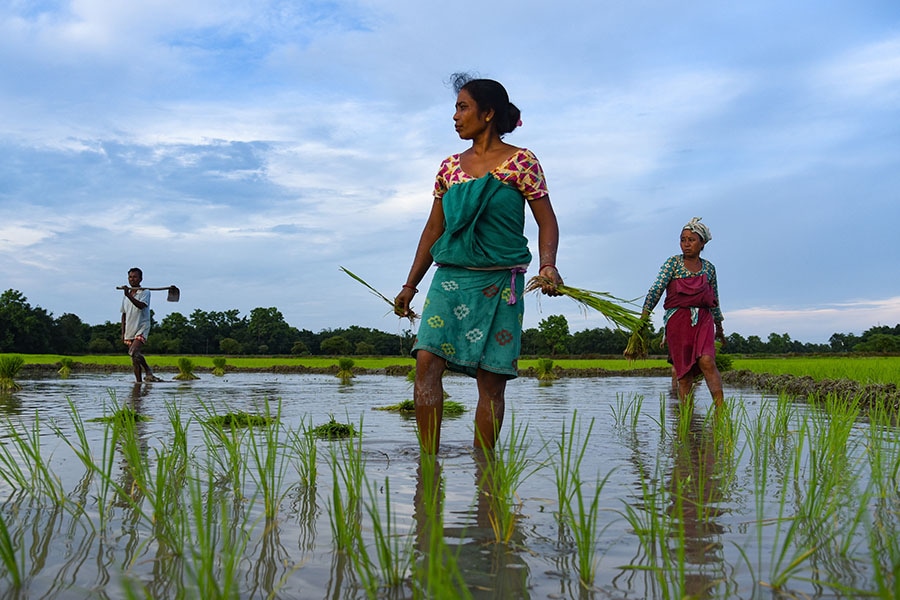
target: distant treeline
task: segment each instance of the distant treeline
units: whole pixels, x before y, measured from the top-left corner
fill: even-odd
[[[408,354],[414,339],[414,331],[406,329],[397,335],[356,326],[344,329],[327,329],[316,333],[289,325],[279,310],[270,308],[255,308],[242,317],[237,309],[209,312],[196,309],[188,317],[174,311],[159,322],[153,321],[146,352],[159,354],[246,355],[343,355],[395,356]],[[57,354],[69,355],[118,353],[123,351],[120,322],[108,321],[101,325],[87,325],[77,315],[66,313],[56,318],[39,306],[31,306],[21,292],[10,289],[0,294],[0,353]],[[726,352],[737,354],[760,354],[858,352],[900,353],[900,324],[893,327],[879,326],[870,328],[861,335],[834,333],[827,344],[805,343],[791,339],[789,335],[772,333],[764,340],[756,336],[743,337],[738,332],[728,335]],[[523,331],[523,355],[617,355],[622,353],[627,343],[627,334],[608,328],[596,328],[570,333],[565,316],[555,315],[542,320],[537,327]]]

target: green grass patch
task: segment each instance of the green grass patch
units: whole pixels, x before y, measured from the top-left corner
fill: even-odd
[[[789,357],[745,358],[733,356],[733,369],[738,370],[747,370],[757,373],[776,375],[786,374],[799,377],[808,376],[818,381],[825,379],[837,380],[842,379],[849,379],[865,384],[877,384],[892,383],[900,385],[900,356],[868,356],[837,355],[807,357],[793,356]]]
[[[587,359],[567,358],[552,358],[553,366],[563,369],[600,369],[614,371],[630,371],[639,372],[643,370],[670,366],[664,358],[651,358],[644,360],[629,361],[623,357],[621,358]],[[519,369],[526,370],[531,367],[540,373],[541,362],[547,358],[535,358],[533,359],[519,359]]]
[[[229,368],[238,369],[269,369],[279,367],[292,367],[327,368],[340,366],[340,357],[322,357],[254,356],[250,357],[228,356],[226,360]],[[124,353],[120,355],[78,355],[68,356],[76,363],[89,366],[110,367],[125,367],[129,369],[133,366],[130,357]],[[399,365],[413,367],[415,363],[412,357],[392,356],[382,357],[353,357],[354,366],[361,369],[373,370]],[[152,368],[177,369],[181,356],[171,355],[155,355],[151,353],[145,356]],[[27,365],[58,365],[64,356],[56,354],[21,354]],[[215,356],[192,355],[190,358],[195,368],[211,370],[215,368],[215,359],[223,357]]]
[[[414,414],[415,410],[415,405],[413,399],[407,399],[397,404],[378,407],[373,407],[373,410],[378,410],[392,412],[397,412],[403,414]],[[443,407],[443,416],[460,416],[468,410],[462,403],[450,400],[445,400]]]
[[[746,369],[758,373],[810,376],[816,379],[850,379],[864,383],[894,383],[900,385],[900,356],[856,356],[851,354],[828,356],[743,357],[732,354],[734,370]],[[666,359],[657,357],[644,360],[629,361],[623,357],[595,359],[553,358],[553,365],[561,369],[599,369],[639,374],[642,370],[668,367]],[[322,368],[339,367],[340,357],[227,357],[228,368],[266,370],[281,367],[295,367]],[[64,358],[86,366],[132,368],[130,357],[123,355],[85,355],[68,357],[56,354],[19,354],[24,360],[24,365],[61,365]],[[354,366],[359,369],[374,370],[397,366],[415,367],[414,358],[401,356],[354,357]],[[150,355],[148,360],[154,369],[177,370],[180,357],[169,355]],[[214,361],[223,357],[197,355],[190,357],[195,368],[214,370]],[[526,370],[530,368],[539,369],[540,358],[524,358],[519,360],[519,369]],[[0,354],[1,358],[12,354]]]
[[[278,422],[277,418],[272,416],[260,414],[254,414],[241,411],[220,415],[215,415],[202,422],[207,425],[218,426],[223,428],[240,427],[259,427],[272,425]]]
[[[89,419],[88,422],[111,423],[117,423],[122,424],[149,421],[151,417],[137,412],[133,409],[129,407],[122,407],[110,415]]]
[[[351,423],[338,423],[332,414],[329,422],[316,426],[311,431],[316,437],[324,439],[339,439],[351,437],[356,435],[356,427]]]

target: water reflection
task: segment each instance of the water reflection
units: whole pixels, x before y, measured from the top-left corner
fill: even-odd
[[[671,495],[668,512],[678,533],[672,537],[672,542],[682,545],[684,565],[684,594],[696,598],[708,598],[712,590],[725,580],[723,543],[721,537],[725,530],[718,520],[721,515],[720,508],[728,493],[727,484],[732,480],[730,476],[732,458],[726,450],[731,447],[726,437],[722,435],[723,424],[715,421],[728,418],[723,410],[715,410],[712,414],[702,415],[690,404],[673,403],[673,432],[670,450],[673,459],[666,486]]]
[[[674,401],[669,404],[670,433],[661,432],[664,441],[659,456],[645,456],[641,450],[642,444],[635,435],[632,439],[632,461],[639,478],[636,488],[638,494],[633,503],[643,527],[637,534],[641,540],[638,553],[632,560],[632,567],[640,566],[650,568],[643,584],[651,595],[665,594],[663,587],[676,587],[668,592],[680,597],[705,598],[722,596],[722,586],[729,584],[722,537],[727,531],[719,521],[730,498],[735,465],[733,440],[729,436],[729,414],[722,408],[706,415],[698,411],[693,404]],[[646,571],[628,569],[615,579],[632,590],[637,576]],[[656,544],[665,544],[660,553],[656,548]],[[667,462],[656,460],[668,456]]]
[[[444,481],[441,464],[432,456],[424,454],[420,457],[417,472],[417,482],[414,500],[414,514],[416,544],[420,557],[419,571],[427,575],[435,565],[429,565],[428,561],[438,560],[437,568],[454,570],[473,598],[509,599],[530,599],[529,585],[530,569],[522,555],[525,537],[516,518],[509,542],[498,542],[494,529],[496,507],[491,498],[490,470],[487,466],[488,457],[482,451],[473,449],[471,456],[474,469],[474,500],[468,511],[452,513],[454,518],[453,524],[445,525],[443,515]],[[454,494],[459,494],[461,490],[453,489]],[[453,573],[443,575],[452,579]]]
[[[5,390],[0,390],[0,412],[3,416],[10,417],[21,413],[21,401],[16,393]]]

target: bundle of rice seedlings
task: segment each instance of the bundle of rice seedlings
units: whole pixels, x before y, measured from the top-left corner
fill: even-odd
[[[335,439],[351,437],[356,435],[356,431],[355,426],[351,423],[338,423],[331,414],[329,422],[316,426],[311,431],[316,437],[324,439]]]
[[[200,378],[193,373],[194,367],[193,361],[190,358],[182,357],[178,359],[177,365],[180,372],[173,378],[183,381],[199,379]]]
[[[593,309],[601,313],[604,317],[618,328],[628,331],[633,331],[639,328],[641,322],[640,311],[628,307],[627,305],[638,306],[632,301],[620,299],[605,292],[599,292],[562,285],[555,286],[553,281],[543,276],[534,276],[529,281],[526,287],[526,292],[538,291],[544,286],[549,285],[554,287],[559,293],[576,301],[584,307]]]
[[[348,357],[344,357],[339,359],[339,364],[338,362],[339,369],[336,375],[339,378],[343,380],[348,380],[354,377],[352,370],[355,363],[353,359]]]
[[[216,425],[225,428],[263,427],[278,423],[278,418],[261,414],[256,414],[241,411],[228,413],[224,415],[216,415],[203,422],[209,425]]]
[[[63,378],[68,378],[74,365],[74,360],[69,357],[64,357],[59,360],[60,367],[57,373]]]
[[[224,376],[227,359],[224,357],[214,357],[212,360],[214,368],[213,369],[213,374],[216,376]]]
[[[649,331],[649,320],[641,320],[641,324],[638,328],[634,329],[630,336],[623,354],[630,361],[646,359],[648,355],[648,351],[649,341],[648,337]]]
[[[133,424],[139,422],[143,422],[152,420],[149,416],[139,413],[132,408],[126,406],[118,409],[113,414],[95,418],[87,419],[88,422],[111,423],[120,423],[124,425]]]
[[[18,374],[25,361],[23,357],[19,355],[5,355],[0,357],[0,391],[18,391],[22,387],[14,380]]]
[[[383,411],[396,412],[409,415],[415,413],[415,407],[414,400],[410,399],[406,399],[397,404],[378,407],[373,407],[373,410],[379,410]],[[444,417],[449,417],[458,416],[464,413],[468,410],[463,404],[452,400],[444,401],[442,413]]]
[[[369,289],[373,294],[387,302],[391,308],[392,313],[394,310],[394,301],[379,292],[360,277],[341,266],[340,269],[351,277],[359,282]],[[416,320],[418,319],[418,315],[410,308],[407,315],[405,317],[409,320],[411,325],[414,325]]]
[[[554,363],[553,359],[543,358],[538,360],[537,368],[538,378],[539,381],[551,381],[557,379],[558,376],[554,370]]]

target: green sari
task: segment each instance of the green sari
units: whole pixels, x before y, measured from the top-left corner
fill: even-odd
[[[449,369],[475,376],[479,368],[513,378],[517,377],[524,307],[521,296],[524,290],[524,267],[532,260],[524,232],[524,197],[517,189],[500,181],[488,174],[479,179],[455,184],[448,189],[442,199],[446,230],[431,248],[432,257],[438,265],[424,304],[421,322],[412,354],[425,350],[446,359]]]

